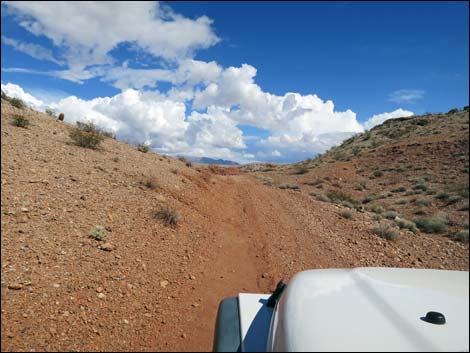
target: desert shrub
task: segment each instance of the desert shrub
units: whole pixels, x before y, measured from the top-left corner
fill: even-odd
[[[341,210],[343,211],[339,211],[341,212],[339,213],[341,217],[348,219],[352,219],[353,217],[353,213],[349,210]]]
[[[435,197],[437,199],[442,200],[444,201],[448,199],[450,195],[446,192],[442,191],[438,193]]]
[[[405,193],[405,196],[410,196],[415,194],[414,191],[410,191],[412,190],[408,191]]]
[[[422,208],[418,208],[420,209],[416,209],[414,212],[415,215],[426,215],[426,211]]]
[[[1,90],[1,98],[6,100],[10,100],[10,99],[3,90],[2,92]]]
[[[431,200],[423,199],[418,199],[420,200],[416,200],[415,203],[416,206],[429,206],[431,202],[429,201]]]
[[[387,219],[388,219],[392,220],[396,218],[398,214],[396,214],[398,213],[394,211],[390,211],[390,210],[386,212],[382,215]]]
[[[309,171],[308,169],[304,168],[300,168],[290,174],[297,175],[299,175],[308,173]]]
[[[369,209],[370,211],[375,213],[377,214],[381,214],[385,211],[384,210],[383,206],[379,205],[372,205]]]
[[[186,163],[184,164],[188,167],[192,167],[192,162],[188,161],[185,157],[179,157],[178,159],[184,163]]]
[[[142,182],[143,185],[150,189],[154,190],[159,188],[159,184],[157,178],[152,176],[153,177],[148,177],[143,179]]]
[[[13,119],[12,122],[13,125],[18,127],[27,128],[29,125],[29,121],[28,119],[23,117],[24,116],[17,115],[15,115],[11,118]]]
[[[373,227],[372,230],[373,233],[387,240],[391,241],[395,240],[398,236],[399,235],[399,231],[397,229],[385,224],[380,224]]]
[[[406,187],[402,186],[400,186],[396,188],[391,190],[391,192],[395,193],[404,192],[407,190]]]
[[[420,230],[426,233],[435,233],[433,234],[443,233],[447,228],[448,220],[445,218],[441,216],[436,216],[438,217],[428,218],[419,218],[415,220],[415,223]]]
[[[357,200],[356,200],[351,196],[341,191],[335,190],[330,190],[326,192],[326,195],[332,202],[337,203],[341,203],[342,201],[346,201],[353,205],[354,205],[355,208],[358,204]]]
[[[397,217],[395,220],[395,222],[399,227],[401,229],[408,229],[414,233],[417,233],[418,229],[415,223],[406,219]]]
[[[18,98],[12,98],[10,99],[9,100],[10,104],[17,108],[22,109],[26,107],[25,103],[20,99]]]
[[[403,199],[400,199],[396,201],[396,204],[401,205],[403,205],[407,203],[407,200]]]
[[[377,200],[377,196],[375,194],[371,194],[367,196],[362,200],[363,205],[364,204],[370,203],[370,202],[375,200],[376,198]]]
[[[426,191],[428,190],[428,186],[424,183],[418,183],[416,184],[411,188],[416,191],[417,190]]]
[[[154,212],[154,216],[155,218],[160,220],[165,224],[169,226],[173,226],[177,225],[181,218],[181,215],[176,210],[171,207],[167,205],[164,205]]]
[[[107,236],[107,234],[105,228],[102,226],[95,226],[95,227],[91,229],[89,233],[89,237],[95,240],[101,241],[105,239]]]
[[[304,185],[317,186],[323,183],[324,182],[320,179],[317,179],[317,180],[310,182],[304,182]]]
[[[463,206],[458,209],[460,211],[469,211],[469,204],[467,201]]]
[[[456,108],[454,108],[450,110],[449,109],[448,114],[453,114],[458,112],[459,110]]]
[[[308,194],[316,198],[317,200],[325,202],[331,202],[331,201],[327,196],[322,193],[318,192],[312,192]]]
[[[100,134],[101,133],[103,137],[108,138],[116,139],[116,135],[112,132],[110,131],[100,130]]]
[[[455,196],[451,196],[447,199],[446,204],[446,206],[457,203],[457,202],[461,200],[461,197],[458,195],[453,195]]]
[[[282,189],[287,189],[298,190],[300,189],[298,185],[292,184],[285,184],[287,183],[279,185],[279,188]]]
[[[45,113],[50,116],[54,118],[56,118],[56,113],[54,109],[48,107],[48,108],[45,109]]]
[[[377,170],[373,172],[373,176],[376,177],[380,177],[384,175],[383,171],[379,170]]]
[[[469,243],[469,230],[467,229],[465,230],[460,231],[454,235],[454,238],[464,243]]]
[[[150,147],[147,143],[141,143],[137,145],[137,150],[141,152],[146,153],[149,151]]]
[[[104,139],[101,133],[92,122],[88,123],[77,122],[76,127],[72,129],[69,135],[72,140],[73,140],[75,144],[81,147],[90,148],[95,149]]]

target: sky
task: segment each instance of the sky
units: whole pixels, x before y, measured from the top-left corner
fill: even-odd
[[[469,87],[469,2],[116,2],[2,2],[1,6],[1,88],[10,96],[21,98],[32,107],[42,111],[48,107],[65,114],[65,121],[90,121],[130,143],[148,143],[155,152],[171,155],[219,158],[245,163],[258,161],[275,162],[292,162],[314,157],[354,134],[362,132],[388,119],[434,112],[443,112],[468,105]]]

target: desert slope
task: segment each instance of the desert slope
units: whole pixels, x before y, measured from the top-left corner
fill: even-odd
[[[308,172],[302,175],[292,174],[300,166],[294,165],[281,170],[226,176],[214,175],[204,168],[188,167],[184,162],[152,153],[142,153],[132,146],[108,137],[99,150],[92,150],[72,145],[69,136],[71,125],[29,109],[17,109],[2,99],[1,114],[2,160],[1,229],[2,278],[1,283],[2,318],[1,331],[2,351],[75,350],[140,351],[163,350],[210,350],[218,301],[242,291],[265,292],[272,290],[279,278],[287,279],[300,270],[315,268],[373,266],[386,266],[453,269],[468,270],[468,245],[444,235],[415,234],[403,229],[396,241],[388,241],[372,233],[374,214],[365,210],[352,210],[353,218],[347,219],[339,215],[347,206],[320,201],[308,194],[315,188],[301,181],[328,176],[333,182],[356,178],[358,173],[351,161],[315,161],[307,165]],[[166,203],[181,213],[181,221],[175,227],[167,226],[153,216],[154,211]],[[111,251],[102,250],[102,243],[88,237],[90,230],[99,225],[106,228]],[[16,113],[31,121],[27,129],[13,126],[10,121]],[[296,181],[300,186],[300,191],[279,188],[279,183]],[[364,175],[369,173],[371,155],[363,155]],[[375,178],[367,188],[382,187]],[[388,163],[383,149],[384,156],[374,155],[382,163]],[[462,213],[456,209],[455,213],[468,218],[468,212]],[[146,184],[149,178],[155,178],[150,188]]]

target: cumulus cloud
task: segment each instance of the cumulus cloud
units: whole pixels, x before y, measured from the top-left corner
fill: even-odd
[[[392,112],[388,112],[375,115],[368,119],[364,124],[365,129],[370,129],[377,125],[381,124],[387,120],[389,119],[403,117],[408,117],[414,115],[414,113],[410,111],[404,110],[400,108]]]
[[[389,100],[396,103],[409,103],[416,100],[423,98],[425,92],[423,90],[409,89],[401,89],[391,93],[389,96]]]
[[[7,9],[17,16],[20,26],[37,36],[45,36],[52,40],[53,44],[62,50],[62,55],[72,73],[69,77],[80,76],[81,72],[91,65],[112,65],[115,61],[110,52],[120,44],[130,43],[138,47],[156,57],[175,61],[192,57],[195,50],[207,48],[217,43],[219,39],[212,29],[212,20],[205,16],[194,19],[186,18],[173,12],[169,7],[161,5],[157,2],[138,1],[132,2],[83,2],[53,1],[28,2],[6,1]]]
[[[1,89],[7,96],[20,99],[28,105],[34,108],[39,109],[44,109],[44,102],[27,93],[19,86],[11,83],[1,84]]]

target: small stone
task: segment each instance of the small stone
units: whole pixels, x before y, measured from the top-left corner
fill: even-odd
[[[54,284],[53,285],[54,288],[59,288],[60,286],[60,284],[56,284],[58,283]]]
[[[122,322],[127,325],[129,324],[128,320],[124,319],[123,318]]]
[[[103,291],[103,287],[97,287],[96,290],[97,293],[102,293]]]
[[[196,308],[200,305],[198,303],[194,303],[193,302],[192,307]]]
[[[184,339],[188,338],[187,337],[187,335],[183,333],[182,335],[181,333],[181,337]]]
[[[25,212],[29,212],[29,209],[25,207],[23,207],[20,209],[21,211],[27,213]]]
[[[194,280],[197,278],[193,275],[190,275],[189,278],[190,280]]]
[[[99,299],[105,299],[106,297],[107,296],[103,293],[100,293],[97,295]]]
[[[268,278],[269,276],[269,274],[265,272],[266,273],[264,273],[260,276],[263,278]]]
[[[110,251],[114,250],[114,246],[110,243],[105,243],[100,246],[100,248],[101,250],[110,252]]]
[[[160,280],[160,285],[162,288],[166,288],[166,287],[169,283],[170,282],[166,280],[162,280],[161,282]]]
[[[24,286],[18,283],[13,283],[15,284],[8,285],[8,289],[15,290],[21,290],[23,287]]]

